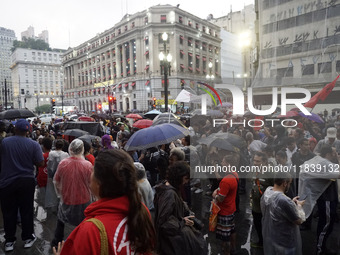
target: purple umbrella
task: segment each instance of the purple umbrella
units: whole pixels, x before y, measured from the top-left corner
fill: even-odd
[[[319,123],[324,123],[324,120],[318,115],[314,113],[311,113],[311,115],[305,115],[305,114],[301,112],[297,113],[301,116],[306,118],[312,121]]]

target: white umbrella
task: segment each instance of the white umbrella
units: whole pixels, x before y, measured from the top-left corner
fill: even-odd
[[[175,101],[180,102],[189,102],[193,99],[192,98],[196,96],[196,95],[193,94],[188,91],[183,89],[178,95],[175,100]]]

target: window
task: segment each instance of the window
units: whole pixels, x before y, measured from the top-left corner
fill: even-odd
[[[198,49],[199,49],[199,41],[195,41],[195,48]]]
[[[179,23],[182,24],[183,24],[183,20],[182,16],[179,16]]]
[[[188,40],[188,46],[190,46],[191,48],[192,44],[192,38],[189,37]]]
[[[184,37],[181,35],[180,34],[179,39],[180,44],[183,44]]]
[[[197,22],[196,24],[196,28],[198,31],[199,27],[199,24]]]
[[[337,61],[336,64],[336,72],[338,72],[339,74],[340,70],[340,61]]]
[[[166,23],[166,15],[161,15],[160,19],[161,23]]]
[[[136,27],[135,26],[135,22],[132,22],[131,27],[132,28]]]
[[[124,31],[126,32],[128,30],[128,26],[126,25],[125,24]]]
[[[148,23],[148,17],[145,17],[144,20],[145,25],[149,24]]]
[[[118,35],[122,34],[121,33],[121,29],[118,29]]]
[[[192,27],[192,23],[189,19],[188,21],[188,26],[191,27]]]
[[[331,69],[331,65],[332,63],[330,62],[326,62],[322,63],[319,63],[318,66],[318,73],[331,73],[332,67]]]
[[[309,64],[311,65],[306,65],[302,66],[302,75],[313,75],[314,73],[314,64]]]

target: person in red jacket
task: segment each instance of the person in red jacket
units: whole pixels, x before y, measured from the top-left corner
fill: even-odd
[[[108,254],[113,255],[140,254],[153,254],[155,243],[155,232],[149,211],[142,202],[138,190],[134,165],[131,158],[126,152],[119,150],[106,150],[99,153],[95,162],[94,171],[91,176],[91,191],[99,200],[89,205],[84,212],[86,217],[82,223],[72,232],[63,245],[59,244],[58,251],[53,248],[54,254],[88,254],[90,255],[101,254],[101,249],[106,246],[108,247]],[[101,240],[102,235],[98,227],[92,222],[87,221],[94,218],[100,221],[104,226],[107,239]]]

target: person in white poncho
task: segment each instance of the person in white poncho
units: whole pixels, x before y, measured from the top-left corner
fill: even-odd
[[[302,208],[304,201],[298,201],[299,197],[295,197],[292,199],[285,195],[289,188],[292,182],[291,176],[287,173],[280,173],[274,181],[274,187],[269,186],[261,198],[261,210],[263,215],[262,222],[262,233],[264,241],[263,246],[264,250],[264,254],[287,255],[298,255],[302,254],[301,236],[300,235],[299,225],[305,221],[305,214]]]
[[[308,218],[312,213],[314,207],[317,203],[318,207],[319,217],[317,229],[317,254],[323,254],[326,250],[326,245],[327,239],[333,229],[334,222],[336,218],[336,209],[338,201],[337,183],[336,179],[340,179],[339,158],[335,148],[328,144],[321,146],[320,155],[313,158],[307,161],[300,167],[299,192],[300,197],[305,198],[306,201],[303,207]]]

